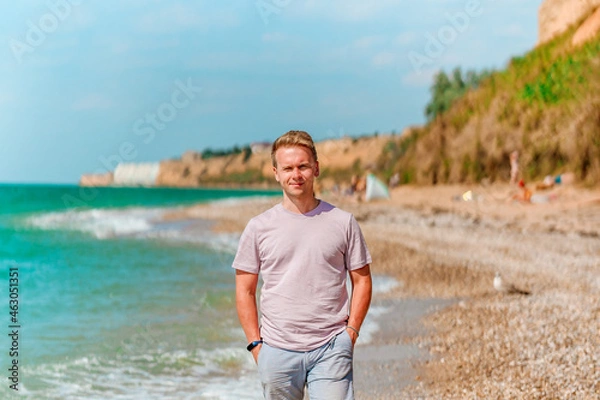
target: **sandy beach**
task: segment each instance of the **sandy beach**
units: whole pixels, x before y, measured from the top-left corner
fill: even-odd
[[[362,228],[373,256],[372,273],[396,278],[400,284],[389,293],[374,299],[374,303],[387,305],[391,313],[377,317],[381,329],[370,344],[356,347],[356,398],[364,399],[598,399],[600,395],[600,213],[600,191],[573,186],[559,186],[537,194],[535,205],[511,199],[519,190],[506,185],[424,187],[402,186],[392,190],[391,199],[368,203],[322,194],[321,198],[354,213]],[[227,202],[195,206],[171,218],[195,218],[215,220],[214,229],[221,232],[240,232],[250,218],[281,199],[273,198],[233,204]],[[494,275],[499,272],[506,281],[532,294],[528,295],[500,293],[493,288]]]

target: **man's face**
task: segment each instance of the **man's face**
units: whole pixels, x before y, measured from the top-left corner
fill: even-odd
[[[302,146],[281,147],[276,151],[275,156],[278,166],[273,168],[276,180],[280,183],[285,194],[289,197],[300,198],[304,196],[313,196],[313,186],[314,178],[319,175],[319,171],[318,162],[315,161],[310,150]]]

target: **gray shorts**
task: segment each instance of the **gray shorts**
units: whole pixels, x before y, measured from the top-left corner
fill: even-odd
[[[352,341],[345,329],[328,343],[314,350],[303,352],[290,351],[272,347],[265,342],[262,346],[258,356],[258,368],[264,395],[267,400],[279,399],[292,400],[302,400],[304,396],[304,387],[308,387],[308,393],[311,400],[354,400],[353,387],[353,371],[352,367],[353,353],[353,346]]]

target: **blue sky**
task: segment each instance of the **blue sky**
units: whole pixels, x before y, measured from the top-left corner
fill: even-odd
[[[220,0],[145,0],[112,1],[89,0],[21,0],[0,14],[0,182],[76,183],[82,173],[104,172],[121,161],[147,162],[180,156],[186,150],[218,149],[272,139],[292,128],[307,130],[316,140],[363,133],[401,131],[405,126],[424,123],[423,110],[429,98],[429,88],[434,72],[459,66],[464,69],[503,68],[511,57],[532,49],[537,39],[537,12],[542,0],[373,0]]]

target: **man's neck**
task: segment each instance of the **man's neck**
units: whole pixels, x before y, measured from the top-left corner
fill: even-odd
[[[304,199],[294,198],[289,197],[284,194],[282,205],[287,210],[295,213],[304,214],[310,212],[318,206],[320,201],[313,196]]]

